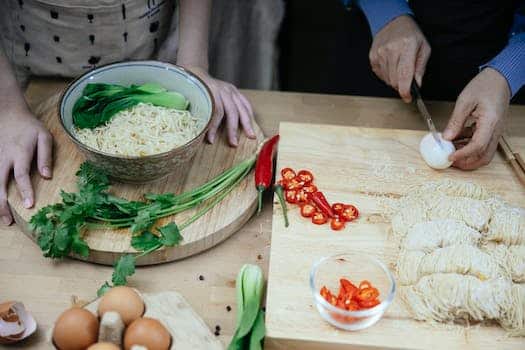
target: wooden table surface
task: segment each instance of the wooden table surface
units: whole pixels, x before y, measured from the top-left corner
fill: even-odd
[[[270,195],[265,198],[265,208],[261,214],[251,219],[245,227],[221,244],[210,250],[182,261],[149,267],[138,268],[136,273],[130,280],[130,285],[146,292],[174,290],[182,294],[213,331],[218,324],[221,328],[221,339],[226,346],[234,330],[235,306],[235,277],[240,267],[245,263],[258,263],[267,273],[268,263],[272,213]],[[45,334],[61,311],[69,307],[72,295],[85,300],[93,298],[98,287],[111,276],[112,268],[72,260],[52,261],[42,256],[40,249],[14,226],[10,227],[0,226],[0,301],[15,299],[23,302],[36,318],[40,328],[39,334],[28,342],[20,344],[18,348],[50,348],[45,342]],[[254,106],[258,123],[267,135],[277,133],[279,121],[284,121],[392,128],[425,129],[425,124],[411,105],[406,105],[397,99],[254,91],[243,91]],[[34,106],[64,87],[64,81],[39,80],[31,83],[26,93],[29,104]],[[525,106],[511,106],[508,129],[510,135],[525,135]],[[453,108],[451,103],[436,102],[428,104],[439,129],[444,126]],[[232,308],[231,313],[225,309],[229,304]],[[205,280],[198,280],[201,274]]]

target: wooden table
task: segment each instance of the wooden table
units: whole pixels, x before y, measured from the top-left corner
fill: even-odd
[[[266,196],[264,213],[251,219],[245,227],[217,247],[193,257],[177,262],[142,268],[130,279],[131,285],[145,292],[175,290],[183,294],[196,311],[201,315],[212,330],[219,324],[221,328],[221,339],[226,346],[234,330],[235,306],[235,277],[240,267],[245,263],[257,263],[267,272],[272,214],[270,197]],[[111,276],[112,268],[71,260],[54,262],[43,257],[39,248],[15,227],[0,226],[0,300],[15,299],[24,302],[27,308],[32,311],[38,322],[41,331],[29,342],[20,344],[19,347],[49,348],[44,342],[45,334],[60,312],[69,306],[72,295],[87,300],[93,298],[97,288]],[[279,121],[285,121],[392,128],[424,129],[425,125],[413,107],[394,99],[255,91],[244,91],[254,107],[259,125],[267,135],[277,133]],[[31,83],[27,91],[27,98],[31,107],[65,87],[63,82],[44,80]],[[510,108],[509,135],[525,135],[525,106],[514,106]],[[430,103],[430,109],[439,128],[444,126],[453,108],[453,103]],[[225,309],[229,304],[232,308],[231,313]],[[203,281],[198,280],[200,275],[204,277]]]

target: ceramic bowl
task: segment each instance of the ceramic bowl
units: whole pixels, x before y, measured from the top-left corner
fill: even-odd
[[[336,327],[345,330],[360,330],[371,326],[379,321],[395,297],[396,285],[393,275],[383,263],[374,257],[360,253],[347,253],[322,258],[313,264],[310,275],[310,285],[316,307],[322,318]],[[338,308],[326,301],[320,294],[321,287],[325,286],[337,296],[339,289],[339,278],[345,278],[357,285],[364,280],[368,280],[373,286],[379,290],[380,305],[367,309],[358,311],[349,311]]]
[[[129,183],[142,183],[154,181],[164,177],[181,167],[186,168],[202,143],[210,122],[214,108],[213,98],[208,87],[195,75],[181,67],[167,63],[155,61],[129,61],[106,65],[92,70],[83,75],[71,83],[62,95],[59,104],[60,123],[65,131],[83,154],[87,160],[105,172],[114,180]],[[132,84],[142,84],[148,82],[158,83],[167,89],[179,92],[189,100],[189,109],[193,116],[200,118],[205,126],[197,136],[185,144],[163,153],[145,156],[124,156],[105,153],[88,146],[79,141],[75,136],[72,114],[73,105],[81,95],[86,83],[110,83],[128,86]]]

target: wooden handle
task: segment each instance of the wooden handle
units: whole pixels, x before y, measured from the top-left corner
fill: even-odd
[[[518,153],[514,153],[514,156],[517,162],[520,166],[522,169],[524,173],[525,171],[525,163],[522,158],[520,154]]]
[[[517,176],[521,183],[525,186],[525,172],[516,159],[510,159],[509,162],[513,168]]]

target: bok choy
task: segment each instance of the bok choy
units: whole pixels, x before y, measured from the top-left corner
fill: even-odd
[[[132,85],[129,87],[113,84],[97,83],[92,83],[86,85],[80,98],[76,101],[72,112],[74,125],[81,129],[87,128],[92,129],[98,126],[106,124],[117,112],[131,108],[140,103],[148,103],[158,106],[182,110],[186,110],[189,105],[188,100],[180,93],[173,91],[169,91],[157,83],[148,83],[140,85]]]
[[[230,344],[227,350],[241,350],[245,349],[254,350],[261,350],[263,341],[265,334],[264,313],[261,309],[261,302],[264,286],[264,280],[262,271],[260,267],[255,265],[246,264],[241,269],[238,274],[236,282],[237,306],[237,312],[236,331]]]

